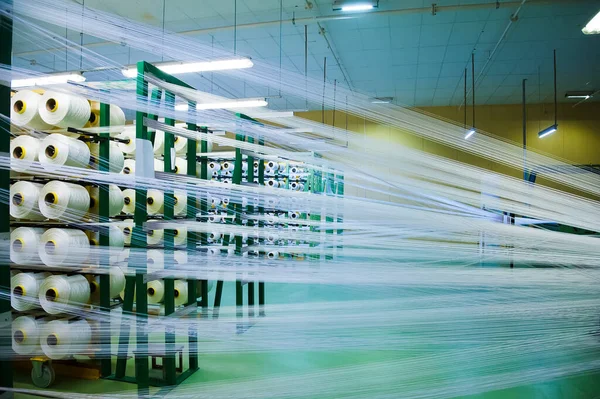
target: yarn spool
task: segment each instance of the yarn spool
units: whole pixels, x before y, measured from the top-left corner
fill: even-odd
[[[187,175],[187,159],[177,157],[175,161],[175,165],[174,172],[177,174],[183,175]]]
[[[136,163],[134,159],[125,159],[122,171],[120,172],[121,174],[130,175],[135,175],[135,163]]]
[[[182,266],[187,265],[188,261],[188,255],[187,251],[183,250],[177,250],[173,252],[174,262],[177,267]]]
[[[73,127],[74,128],[81,128],[85,126],[90,117],[91,108],[88,100],[83,97],[77,95],[52,91],[48,90],[43,95],[38,105],[39,114],[45,123],[63,128]]]
[[[266,186],[273,188],[279,188],[280,184],[280,182],[274,179],[268,179],[265,183]]]
[[[182,225],[174,230],[174,245],[178,247],[185,247],[187,244],[187,238],[188,232],[186,227]]]
[[[39,148],[41,144],[40,140],[31,136],[23,135],[17,137],[10,142],[11,168],[18,172],[28,172],[33,166],[34,162],[38,161]]]
[[[40,307],[38,300],[40,286],[43,280],[50,276],[50,273],[44,272],[39,273],[19,273],[11,278],[11,306],[18,311],[26,311]]]
[[[124,197],[123,193],[119,187],[113,184],[109,184],[109,215],[107,216],[113,217],[120,214],[124,207]],[[92,186],[87,188],[90,196],[89,211],[89,215],[98,215],[99,211],[99,187]]]
[[[20,181],[10,186],[10,215],[17,219],[22,219],[38,221],[46,219],[41,213],[39,207],[39,195],[44,185],[25,181]]]
[[[164,298],[164,282],[161,280],[156,280],[148,282],[147,286],[147,290],[148,304],[157,304],[162,302]]]
[[[43,326],[40,338],[41,348],[45,355],[51,359],[58,360],[67,358],[77,354],[87,353],[92,337],[92,328],[90,323],[84,319],[71,322],[67,319],[59,319],[48,322]]]
[[[213,257],[219,256],[220,252],[219,248],[213,247],[209,247],[207,250],[207,255]]]
[[[165,263],[164,255],[164,251],[157,249],[149,249],[146,254],[147,259],[146,264],[148,272],[155,272],[164,269],[164,261]]]
[[[118,106],[110,103],[110,136],[115,137],[125,129],[126,118],[123,110]],[[85,126],[86,128],[99,127],[100,125],[100,103],[96,102],[91,102],[91,108],[90,115],[88,121]]]
[[[40,191],[38,205],[41,213],[47,218],[56,220],[73,221],[81,220],[88,212],[90,205],[90,196],[85,187],[75,184],[58,181],[52,181],[44,185]]]
[[[43,228],[19,227],[11,232],[10,240],[11,244],[10,249],[10,260],[16,264],[25,265],[39,262],[40,260],[38,253],[38,247],[45,230]]]
[[[164,161],[154,158],[154,170],[157,172],[164,172]]]
[[[269,243],[273,244],[277,241],[279,240],[279,236],[275,233],[273,232],[269,232],[266,236],[266,241]]]
[[[161,229],[157,230],[148,230],[147,233],[147,245],[151,245],[155,246],[160,245],[163,243],[164,235],[164,229]],[[159,222],[159,220],[147,220],[150,222]]]
[[[208,222],[213,223],[220,223],[224,220],[222,216],[219,214],[210,214],[208,218]]]
[[[156,215],[164,213],[164,193],[161,191],[153,189],[147,190],[147,211],[148,215]]]
[[[122,230],[115,226],[108,226],[109,240],[109,244],[111,255],[118,253],[124,248],[125,240],[124,234]],[[88,238],[90,246],[100,246],[100,231],[86,231],[86,235]],[[102,253],[99,254],[102,256]]]
[[[220,198],[216,197],[211,197],[210,200],[211,207],[212,209],[216,209],[217,207],[221,206],[222,202]]]
[[[123,170],[125,158],[118,144],[111,141],[109,144],[110,148],[109,153],[109,163],[108,161],[109,172],[114,173],[119,173]],[[99,169],[98,165],[100,161],[99,156],[99,150],[100,146],[99,143],[89,143],[90,153],[91,151],[91,157],[90,166],[94,169]]]
[[[188,202],[187,193],[183,191],[175,191],[174,194],[174,215],[177,216],[186,216],[187,214],[187,204]]]
[[[188,282],[185,280],[174,280],[174,288],[175,306],[180,306],[186,304],[188,300]]]
[[[187,154],[187,150],[188,138],[180,136],[174,136],[174,147],[177,155],[182,156]],[[213,152],[213,144],[211,140],[207,140],[207,152]],[[196,141],[196,153],[201,153],[201,141]]]
[[[267,251],[266,257],[269,259],[274,260],[279,258],[279,252],[277,251],[269,251],[268,253]]]
[[[116,137],[124,141],[123,142],[119,141],[118,145],[122,152],[126,154],[131,155],[135,154],[136,150],[136,125],[127,125],[121,133],[116,136]]]
[[[114,298],[118,297],[125,288],[126,281],[125,276],[122,269],[116,266],[111,266],[109,272],[110,298]],[[90,284],[91,298],[92,303],[100,303],[100,276],[96,275],[91,278],[89,284]]]
[[[90,249],[89,240],[83,231],[75,229],[69,229],[53,228],[46,231],[41,237],[38,252],[41,261],[46,265],[51,266],[74,265],[80,265],[88,258]]]
[[[208,170],[209,174],[211,174],[215,172],[219,172],[221,169],[221,164],[217,162],[212,161],[208,163]]]
[[[11,99],[11,123],[21,127],[26,126],[33,129],[40,130],[46,130],[52,128],[52,125],[45,122],[39,114],[39,107],[42,100],[42,95],[30,90],[19,90]]]
[[[223,234],[219,232],[211,232],[208,236],[208,238],[207,238],[210,243],[215,243],[219,241],[223,238]]]
[[[90,160],[90,148],[83,142],[74,138],[65,136],[60,134],[51,134],[42,141],[38,153],[38,157],[41,164],[45,169],[53,169],[62,166],[68,166],[88,168]]]
[[[11,326],[12,348],[14,352],[20,355],[39,355],[43,353],[40,347],[40,338],[43,328],[46,323],[45,318],[40,318],[36,319],[34,316],[24,315],[18,317],[13,321]]]
[[[132,219],[126,219],[119,227],[122,231],[123,232],[124,240],[125,245],[130,245],[131,243],[134,225],[134,220]]]
[[[122,210],[122,212],[129,215],[133,215],[135,210],[136,202],[136,191],[133,189],[126,189],[122,191],[122,192],[124,204]]]
[[[228,161],[223,161],[225,162],[221,163],[221,170],[225,172],[233,172],[235,167],[235,166],[234,162]]]
[[[303,191],[304,187],[303,184],[302,184],[298,182],[291,182],[290,185],[290,189],[294,191]]]
[[[155,155],[159,156],[163,155],[164,151],[165,139],[165,132],[163,131],[157,130],[155,133],[153,150]]]
[[[79,307],[88,303],[91,295],[90,285],[87,279],[82,275],[74,275],[70,276],[60,275],[52,275],[43,280],[39,288],[39,292],[38,296],[41,307],[49,314],[54,314],[67,313],[75,307]]]

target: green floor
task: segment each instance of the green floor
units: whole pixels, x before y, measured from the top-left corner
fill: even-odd
[[[202,385],[223,381],[234,382],[268,377],[285,376],[329,370],[352,365],[384,362],[399,356],[396,351],[339,351],[335,352],[313,351],[285,351],[287,352],[249,353],[238,353],[200,356],[200,370],[187,379],[180,387],[170,392],[169,397],[177,397],[178,390],[184,390],[193,386],[200,395]],[[537,384],[516,387],[463,397],[473,399],[530,398],[600,398],[600,373],[569,377]],[[292,303],[329,300],[353,299],[364,294],[360,289],[351,289],[339,287],[311,286],[267,285],[267,303]],[[90,381],[76,380],[59,376],[52,390],[63,392],[93,394],[124,393],[135,393],[136,385],[106,380]],[[29,375],[22,371],[16,371],[15,384],[17,388],[33,389]],[[234,305],[234,291],[233,284],[226,284],[223,306]],[[371,299],[390,295],[386,292],[368,294]],[[28,398],[32,396],[17,393],[16,398]],[[397,392],[398,398],[403,397],[402,392]],[[237,397],[244,397],[242,391]],[[132,374],[131,366],[127,374]]]

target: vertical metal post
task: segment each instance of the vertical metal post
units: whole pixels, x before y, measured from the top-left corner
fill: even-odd
[[[239,147],[235,149],[235,163],[232,181],[233,185],[240,185],[242,180],[242,167],[243,159],[241,150]],[[243,315],[243,288],[242,281],[238,278],[236,281],[236,317],[240,319]],[[234,205],[235,223],[236,226],[242,226],[242,211],[241,200],[239,201],[235,201]],[[242,237],[240,233],[235,236],[235,255],[242,257]],[[236,135],[236,141],[245,141],[245,136],[241,135]]]
[[[166,382],[169,385],[176,385],[175,332],[170,326],[167,326],[165,334],[165,353],[163,358]],[[175,312],[175,279],[171,274],[163,279],[164,285],[164,297],[165,317],[168,317]],[[166,132],[164,134],[164,149],[163,156],[165,173],[173,173],[174,166],[176,160],[174,156],[174,134]],[[174,269],[174,229],[164,229],[164,248],[165,270]],[[164,195],[164,221],[174,220],[174,192],[170,190],[165,190]],[[169,111],[174,109],[175,95],[171,92],[167,91],[165,94],[165,106]],[[175,120],[171,118],[165,118],[165,124],[171,126],[175,126]]]
[[[6,355],[0,358],[0,387],[13,388],[13,371],[11,345],[11,325],[12,321],[10,297],[5,295],[0,298],[0,341],[1,348],[6,348]],[[5,16],[0,16],[0,64],[11,65],[12,41],[13,30],[12,19]],[[9,206],[8,201],[0,201],[0,243],[5,254],[9,252],[10,229]],[[10,123],[5,119],[0,119],[0,153],[8,154],[10,150],[10,135],[5,132],[10,132]],[[10,262],[7,256],[3,256],[0,262],[0,287],[10,288]],[[9,86],[0,85],[0,113],[10,116],[10,109],[11,99]],[[8,193],[10,189],[10,169],[0,169],[0,189],[4,192]],[[6,0],[4,7],[12,13],[12,0]],[[10,391],[4,391],[0,389],[0,394],[12,398]]]
[[[527,120],[526,97],[526,83],[527,79],[523,79],[522,84],[522,103],[523,125],[523,177],[526,182],[528,180],[527,163],[527,157],[526,159],[527,151]]]
[[[99,261],[101,269],[104,269],[100,277],[100,310],[106,313],[106,320],[101,323],[102,332],[110,330],[110,300],[110,265],[108,261],[108,257],[100,256]],[[111,231],[103,225],[109,222],[109,184],[99,184],[99,209],[98,220],[101,225],[99,245],[101,249],[108,249],[110,245],[109,235]],[[101,139],[99,146],[99,158],[98,167],[101,172],[109,172],[110,149],[109,132],[104,130],[99,135]],[[101,340],[101,373],[102,377],[106,377],[110,375],[112,370],[111,353],[111,341],[109,335],[103,334]],[[102,103],[100,106],[100,127],[110,127],[110,105]]]
[[[260,281],[258,283],[258,294],[259,312],[259,316],[264,316],[265,294],[265,283]],[[265,167],[264,162],[261,158],[259,161],[258,176],[259,185],[262,187],[264,184],[264,177]],[[258,209],[260,217],[259,224],[259,228],[264,228],[264,205],[261,198]],[[259,138],[258,144],[262,146],[265,144],[264,139]]]
[[[208,312],[208,280],[201,280],[201,298],[200,305],[202,308],[203,317]],[[200,158],[200,178],[204,180],[208,180],[208,157],[203,154]],[[200,212],[203,219],[201,219],[203,223],[207,222],[208,206],[208,200],[205,194],[200,198]],[[200,145],[200,152],[205,155],[208,151],[208,140],[201,140]],[[203,231],[200,235],[200,244],[202,248],[205,248],[207,244],[207,233]],[[202,127],[199,132],[206,134],[208,131],[206,127]],[[194,214],[192,217],[190,214],[191,212],[188,204],[188,218],[191,217],[195,218],[195,210],[193,210]],[[197,151],[194,148],[194,153]],[[190,150],[188,149],[188,155]],[[195,109],[195,102],[194,107]],[[195,201],[194,206],[195,208]]]
[[[255,293],[255,283],[249,280],[247,290],[248,312],[249,317],[254,317]],[[246,210],[248,215],[249,215],[247,225],[249,227],[254,227],[254,210],[253,199],[249,197],[248,201],[248,205]],[[254,182],[254,170],[253,166],[254,162],[254,157],[248,155],[247,160],[248,169],[247,176],[247,182],[252,183]],[[252,234],[249,234],[248,239],[248,245],[249,247],[254,245],[254,239]],[[249,136],[246,140],[250,143],[254,143],[254,138]]]
[[[146,397],[149,393],[148,341],[148,319],[147,284],[145,277],[147,272],[146,255],[147,240],[144,225],[147,220],[147,189],[136,187],[136,206],[134,214],[134,225],[131,244],[132,250],[131,256],[134,260],[134,265],[136,269],[135,283],[136,291],[136,312],[137,328],[135,360],[136,381],[138,385],[138,397]],[[148,84],[144,78],[146,63],[140,60],[137,64],[137,85],[136,94],[139,102],[148,103]],[[148,140],[148,130],[144,123],[144,118],[148,114],[138,111],[136,115],[136,140]],[[140,158],[136,156],[136,171],[144,168]],[[143,103],[138,107],[143,110]]]
[[[195,323],[191,323],[188,331],[189,357],[189,369],[196,370],[199,368],[198,354],[198,338]],[[192,177],[196,177],[197,171],[197,141],[188,139],[186,156],[187,160],[187,174]],[[195,194],[190,195],[193,191],[193,185],[189,184],[190,190],[187,191],[187,199],[186,218],[189,220],[195,220],[196,216],[197,199]],[[196,279],[190,279],[188,282],[188,297],[187,306],[197,306],[198,286]],[[187,250],[188,254],[197,255],[198,232],[188,231],[187,240]],[[196,104],[194,101],[188,101],[188,109],[190,113],[195,112]],[[196,131],[197,127],[196,123],[187,123],[187,130]],[[191,314],[192,319],[195,315],[196,309]],[[203,294],[202,301],[207,301]]]

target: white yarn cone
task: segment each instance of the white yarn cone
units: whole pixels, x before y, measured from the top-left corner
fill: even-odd
[[[35,318],[34,316],[26,315],[17,317],[11,324],[12,348],[16,354],[30,356],[37,355],[41,355],[42,351],[40,345],[40,338],[43,328],[46,323],[46,318]]]
[[[19,90],[11,99],[11,112],[10,117],[12,123],[18,126],[26,126],[33,129],[40,130],[52,129],[52,125],[45,122],[39,114],[39,107],[43,96],[30,90]]]
[[[81,220],[88,212],[90,205],[90,196],[85,187],[75,184],[58,181],[51,181],[44,186],[40,191],[38,205],[41,213],[46,217],[53,220],[74,221]]]
[[[88,258],[90,247],[89,240],[85,233],[80,230],[70,229],[53,228],[46,231],[41,237],[38,252],[39,256],[43,263],[49,266],[80,266]]]
[[[67,313],[78,307],[88,304],[91,294],[89,281],[83,276],[78,274],[70,276],[60,275],[56,275],[50,276],[43,280],[39,288],[39,301],[42,308],[49,314],[54,314]]]
[[[10,186],[10,215],[17,219],[33,220],[35,221],[44,220],[45,218],[41,213],[39,207],[39,194],[43,187],[43,185],[26,181],[20,181]]]
[[[11,241],[10,252],[10,258],[12,262],[21,265],[27,265],[39,263],[40,259],[38,253],[39,244],[45,231],[43,228],[23,227],[19,227],[11,232],[10,241]]]
[[[83,142],[74,138],[65,136],[60,134],[51,134],[42,141],[38,153],[38,157],[40,162],[45,169],[50,169],[62,166],[70,166],[88,168],[90,161],[90,148]]]
[[[48,90],[43,95],[39,104],[38,108],[41,118],[48,124],[64,128],[72,127],[75,128],[83,128],[89,120],[91,109],[89,102],[83,97],[77,95],[58,92]]]
[[[124,198],[123,193],[119,187],[113,184],[109,184],[109,216],[113,217],[120,214],[124,207]],[[98,215],[99,209],[99,187],[93,186],[87,188],[90,196],[90,202],[89,215]]]
[[[23,135],[11,140],[10,146],[11,164],[12,169],[18,172],[26,172],[32,168],[34,162],[39,160],[38,159],[39,148],[41,144],[40,140],[34,137]]]
[[[59,319],[48,322],[44,325],[40,337],[41,348],[45,355],[52,359],[58,360],[68,358],[78,354],[86,353],[89,349],[92,338],[92,328],[90,323],[85,320],[70,321],[67,319]]]
[[[41,282],[51,275],[47,272],[35,273],[26,272],[28,273],[19,273],[11,278],[11,306],[18,311],[26,311],[40,307],[38,300],[39,291]]]

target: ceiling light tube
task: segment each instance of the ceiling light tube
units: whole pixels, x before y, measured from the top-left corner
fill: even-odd
[[[153,64],[159,69],[164,72],[172,75],[190,73],[231,70],[251,68],[254,64],[249,58],[237,58],[235,59],[219,60],[200,62],[175,62],[159,63]],[[131,66],[122,70],[122,73],[125,77],[132,78],[137,76],[137,66]]]
[[[538,137],[541,139],[552,134],[556,132],[558,128],[558,125],[556,124],[545,129],[540,132],[539,131]]]
[[[393,98],[394,97],[376,97],[371,100],[371,103],[376,104],[388,104],[392,102]]]
[[[69,73],[49,74],[32,78],[20,79],[15,79],[11,81],[11,87],[14,88],[30,87],[35,86],[44,86],[58,84],[63,84],[69,82],[82,82],[86,80],[84,76],[79,73]]]
[[[587,35],[600,34],[600,12],[598,12],[587,24],[582,30],[583,33]]]
[[[336,11],[351,12],[364,11],[368,11],[378,7],[378,0],[336,0],[333,4],[333,10]]]
[[[476,133],[476,130],[474,129],[469,130],[466,134],[465,137],[466,141],[467,140]]]
[[[253,99],[227,100],[214,102],[201,103],[196,105],[196,110],[228,109],[236,109],[247,108],[264,107],[268,105],[268,102],[263,98],[255,98]],[[182,103],[184,104],[178,104],[174,107],[176,111],[186,111],[189,109],[188,104]]]
[[[592,97],[594,93],[593,91],[582,91],[580,92],[567,92],[564,96],[568,99],[581,99],[586,100]]]

